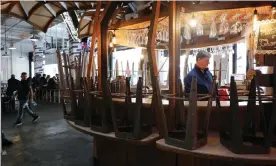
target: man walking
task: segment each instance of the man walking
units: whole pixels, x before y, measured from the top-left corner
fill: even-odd
[[[17,92],[18,96],[18,101],[19,99],[20,106],[18,114],[17,120],[15,123],[16,126],[18,126],[22,125],[22,118],[25,110],[27,111],[29,115],[33,117],[32,123],[33,122],[34,122],[40,117],[33,112],[32,112],[29,106],[29,104],[33,102],[33,93],[32,88],[30,83],[31,82],[27,80],[27,73],[23,72],[21,75],[21,80],[19,83]]]

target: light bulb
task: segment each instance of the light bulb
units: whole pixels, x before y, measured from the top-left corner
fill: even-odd
[[[193,14],[191,21],[190,22],[191,27],[195,27],[197,23],[195,18]]]
[[[258,13],[256,9],[254,10],[253,23],[253,31],[256,31],[257,27],[258,15]]]
[[[111,41],[109,45],[111,47],[113,47],[113,43]]]
[[[113,44],[116,44],[116,38],[115,34],[113,34],[112,41]]]
[[[276,7],[273,7],[272,10],[272,14],[275,14],[276,12]]]
[[[13,45],[13,43],[8,49],[12,50],[16,49]]]

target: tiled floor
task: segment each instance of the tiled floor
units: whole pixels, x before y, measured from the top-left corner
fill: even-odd
[[[92,137],[77,131],[68,125],[66,121],[63,119],[61,106],[57,104],[46,104],[41,103],[36,108],[35,106],[34,111],[39,114],[41,118],[34,124],[30,121],[33,119],[26,114],[22,126],[18,127],[12,127],[18,113],[10,113],[2,115],[2,129],[7,137],[15,143],[10,147],[5,147],[2,149],[7,151],[7,155],[2,155],[2,166],[93,166],[92,147]]]

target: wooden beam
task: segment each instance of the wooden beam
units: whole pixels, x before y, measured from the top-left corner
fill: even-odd
[[[177,90],[177,81],[180,75],[180,67],[179,69],[180,63],[180,13],[180,7],[177,1],[170,1],[169,4],[169,40],[170,38],[169,47],[169,90],[170,94],[176,94]],[[167,118],[167,121],[169,130],[173,130],[175,127],[175,105],[176,101],[174,99],[170,99],[172,100],[169,100],[169,114]]]
[[[20,2],[18,4],[20,9],[22,12],[24,16],[25,21],[27,18],[28,20],[28,16],[26,12]]]
[[[112,20],[111,25],[115,24],[117,20],[116,17],[119,13],[124,12],[126,12],[124,8],[122,7],[119,8],[114,12],[112,16]]]
[[[49,4],[44,4],[44,6],[47,10],[52,16],[56,17],[56,12],[53,10]],[[54,11],[55,13],[52,12]]]
[[[37,4],[36,4],[32,7],[28,13],[29,18],[28,17],[28,21],[29,19],[32,15],[37,9],[43,5],[45,5],[41,2],[37,2]]]
[[[249,1],[229,2],[223,2],[211,3],[199,4],[193,5],[192,2],[188,1],[187,1],[180,2],[180,4],[184,9],[185,7],[185,13],[197,12],[201,11],[218,10],[232,9],[241,8],[254,7],[258,7],[272,5],[272,2],[266,1]],[[141,23],[145,22],[150,21],[151,17],[151,14],[144,16],[135,19],[129,20],[122,20],[113,26],[110,27],[110,29],[117,29],[132,25]],[[159,16],[160,18],[164,17],[169,16],[169,12],[167,8],[164,9],[166,10],[161,11],[161,12]]]
[[[101,22],[101,28],[100,26],[101,32],[101,47],[100,45],[101,53],[101,68],[98,68],[99,73],[98,75],[99,81],[98,83],[99,87],[102,87],[102,82],[107,79],[108,71],[107,72],[108,66],[108,48],[109,44],[108,35],[108,24],[112,17],[112,13],[114,13],[117,7],[117,2],[115,1],[111,1],[104,12],[105,12],[105,15],[102,17]]]
[[[117,21],[119,22],[110,28],[112,29],[118,29],[128,26],[132,25],[146,22],[151,20],[152,14],[148,14],[150,15],[143,16],[135,19],[129,20],[126,21],[126,20]],[[164,10],[161,12],[160,13],[158,18],[160,18],[168,16],[169,14],[168,10],[166,10],[168,9]]]
[[[160,89],[159,85],[158,72],[156,60],[155,49],[155,42],[156,34],[158,23],[158,19],[160,15],[160,8],[161,2],[159,1],[155,1],[157,2],[153,2],[153,9],[148,36],[148,42],[147,47],[148,57],[150,68],[151,78],[154,95],[153,93],[153,101],[155,110],[156,118],[156,124],[159,131],[160,136],[163,137],[167,137],[167,127],[164,112],[164,110],[161,97]]]
[[[186,49],[200,48],[212,46],[228,44],[235,43],[245,38],[243,37],[238,34],[236,35],[229,35],[225,37],[225,40],[210,40],[208,35],[204,36],[197,37],[196,42],[192,44],[186,45],[187,44],[182,44],[181,49],[188,50]]]
[[[225,1],[213,2],[214,3],[208,2],[200,4],[193,4],[193,2],[191,1],[182,1],[180,5],[181,5],[181,7],[185,8],[185,13],[198,12],[202,11],[219,10],[233,9],[242,8],[255,7],[268,6],[272,5],[273,1],[242,1],[234,2],[236,1],[230,2]]]
[[[99,19],[99,15],[101,6],[101,1],[97,2],[97,5],[95,17],[95,22],[93,26],[93,31],[91,44],[90,49],[89,63],[88,64],[87,72],[88,86],[91,87],[91,78],[90,80],[91,74],[91,69],[93,68],[92,65],[94,65],[94,51],[96,39],[99,35],[97,34],[98,32],[98,28],[100,23]],[[99,58],[99,53],[98,56]]]

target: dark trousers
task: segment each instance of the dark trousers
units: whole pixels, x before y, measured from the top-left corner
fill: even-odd
[[[13,110],[14,112],[15,110],[15,98],[14,97],[10,97],[9,108]]]
[[[24,114],[25,112],[26,110],[30,116],[34,118],[34,117],[38,116],[33,112],[32,111],[31,109],[30,109],[28,100],[19,100],[19,104],[20,104],[19,108],[17,121],[20,121],[21,123]]]

